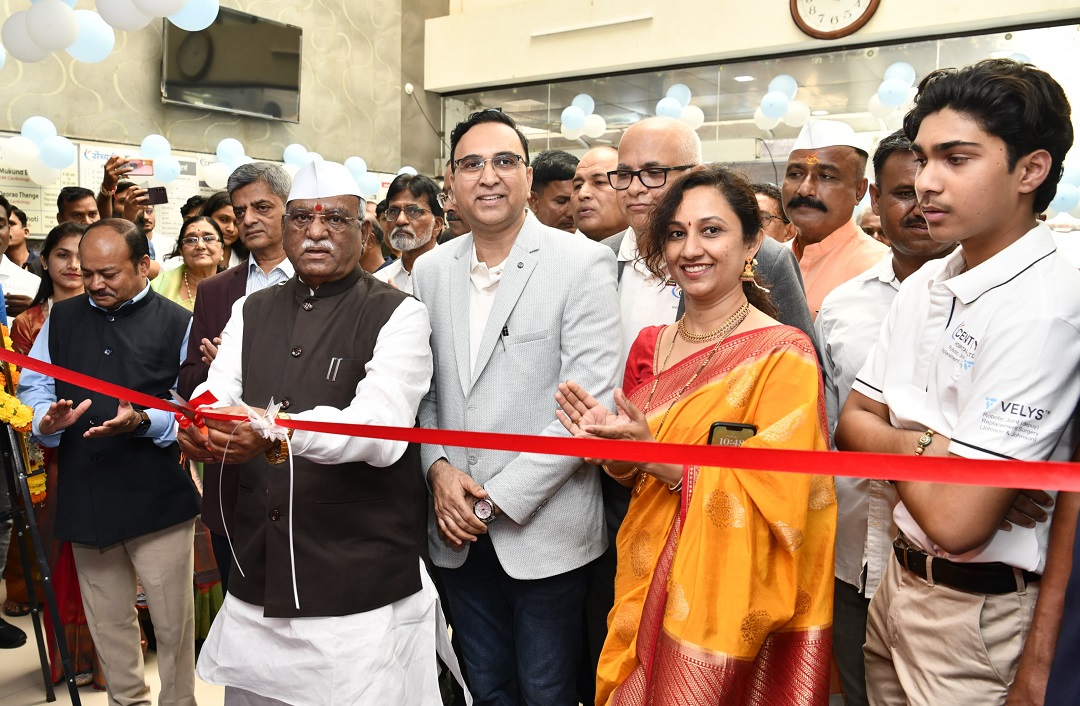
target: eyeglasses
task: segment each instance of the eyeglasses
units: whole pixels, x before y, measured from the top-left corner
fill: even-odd
[[[773,220],[778,220],[785,224],[791,223],[785,217],[761,211],[760,214],[762,227],[766,228],[770,226]]]
[[[651,167],[635,171],[627,170],[618,170],[607,172],[609,184],[616,190],[627,190],[631,185],[633,180],[636,176],[645,188],[658,188],[665,185],[668,173],[672,171],[682,171],[691,169],[694,165],[683,165],[672,167]]]
[[[357,218],[348,216],[341,212],[331,211],[323,213],[316,213],[304,210],[298,210],[285,213],[284,220],[288,226],[297,230],[306,230],[317,220],[321,220],[327,229],[334,232],[341,232],[348,228],[351,223],[358,221]]]
[[[508,174],[514,171],[519,163],[524,163],[525,159],[522,155],[510,153],[501,153],[489,158],[483,158],[478,155],[468,155],[453,162],[455,172],[468,178],[478,178],[483,171],[486,165],[490,163],[493,169],[498,173]]]
[[[182,246],[189,247],[195,246],[201,242],[208,245],[218,242],[221,242],[219,236],[212,234],[207,234],[202,236],[191,236],[182,238],[180,242]]]
[[[437,195],[437,199],[440,206],[445,209],[448,203],[455,201],[453,191],[452,189],[448,189],[447,191],[438,193]]]
[[[400,216],[403,212],[408,220],[413,221],[420,219],[426,214],[432,211],[415,205],[409,205],[403,208],[389,207],[385,212],[386,221],[393,222],[397,221]]]

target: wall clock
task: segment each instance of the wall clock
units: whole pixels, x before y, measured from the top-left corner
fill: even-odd
[[[802,32],[814,38],[830,40],[847,36],[855,32],[865,25],[877,10],[880,0],[790,0],[790,11],[796,24]]]
[[[207,32],[196,32],[187,35],[180,44],[177,51],[177,66],[181,75],[188,81],[198,81],[207,73],[213,60],[214,50],[212,39]]]

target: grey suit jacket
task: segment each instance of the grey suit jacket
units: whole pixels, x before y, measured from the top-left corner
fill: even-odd
[[[768,284],[772,299],[778,310],[778,320],[782,323],[796,327],[803,331],[818,349],[815,327],[807,304],[804,285],[796,258],[789,248],[766,236],[763,240],[756,257],[761,276]],[[600,241],[618,254],[624,237],[625,231]],[[620,281],[625,263],[618,261],[618,274]],[[683,307],[681,299],[678,314],[682,315]]]
[[[457,238],[418,258],[413,271],[414,293],[429,308],[435,369],[431,391],[421,403],[418,414],[421,427],[557,436],[569,436],[554,415],[557,383],[574,378],[611,410],[614,388],[621,380],[619,311],[614,256],[597,243],[543,225],[529,213],[509,255],[480,344],[475,370],[470,370],[470,270],[474,248],[471,234]],[[423,445],[421,451],[424,473],[441,456],[483,485],[504,514],[488,526],[490,537],[504,570],[515,579],[539,579],[578,568],[601,555],[607,544],[597,468],[573,457]],[[464,563],[469,548],[450,549],[438,534],[433,507],[429,513],[429,549],[435,565],[454,569]]]

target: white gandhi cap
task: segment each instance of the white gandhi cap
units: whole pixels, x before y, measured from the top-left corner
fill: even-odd
[[[866,150],[862,141],[852,127],[846,123],[833,120],[822,120],[810,119],[804,125],[791,150],[814,150],[837,146],[848,146],[866,154]]]
[[[346,195],[354,195],[360,198],[362,204],[366,202],[349,170],[340,163],[316,159],[298,170],[293,180],[287,201],[299,199],[315,199]]]

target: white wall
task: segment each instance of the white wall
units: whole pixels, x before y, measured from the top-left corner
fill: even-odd
[[[786,0],[758,0],[754,2],[704,2],[696,0],[450,0],[450,15],[427,20],[425,38],[425,90],[442,92],[702,62],[764,56],[816,49],[834,50],[847,45],[884,42],[1080,17],[1080,5],[1069,0],[883,0],[870,22],[853,35],[838,41],[813,40],[800,32],[793,23]]]

